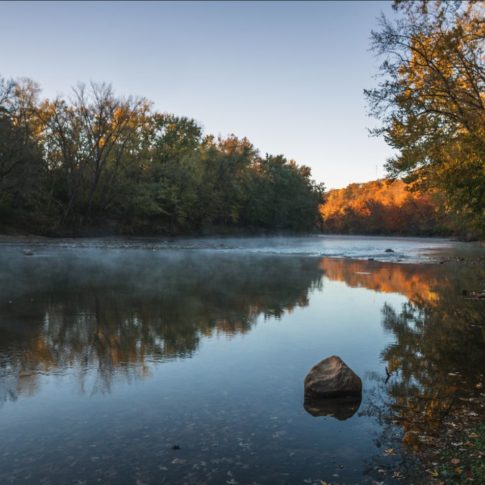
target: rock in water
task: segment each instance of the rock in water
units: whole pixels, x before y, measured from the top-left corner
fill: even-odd
[[[309,398],[333,398],[360,397],[362,392],[362,380],[337,356],[332,356],[321,361],[312,368],[307,375],[304,382],[305,392],[305,396]]]
[[[394,250],[390,248],[388,248],[384,251],[387,253],[394,253]]]

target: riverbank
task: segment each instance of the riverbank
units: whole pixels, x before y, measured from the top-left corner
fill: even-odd
[[[444,419],[441,432],[426,446],[418,454],[430,477],[430,482],[434,484],[461,484],[465,482],[477,483],[481,484],[485,483],[485,422],[483,413],[485,408],[485,395],[483,391],[483,383],[481,382],[476,385],[477,392],[474,396],[460,399],[455,408],[451,410],[448,416]]]

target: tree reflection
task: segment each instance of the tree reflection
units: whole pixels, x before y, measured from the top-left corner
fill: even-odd
[[[39,373],[73,369],[78,377],[81,390],[88,392],[109,392],[115,378],[142,378],[148,375],[150,362],[192,356],[203,337],[222,335],[229,338],[249,331],[259,316],[280,318],[284,313],[308,304],[308,291],[321,284],[322,271],[316,260],[309,258],[248,257],[223,255],[179,254],[153,255],[136,252],[111,257],[100,251],[79,256],[71,254],[55,258],[3,260],[0,283],[6,299],[0,303],[0,401],[34,393],[39,385]],[[96,377],[92,383],[93,369]]]
[[[399,311],[387,304],[382,308],[383,326],[395,339],[381,352],[388,373],[368,375],[375,384],[373,389],[367,389],[368,400],[362,413],[375,416],[381,423],[390,425],[384,432],[384,436],[391,436],[395,425],[401,426],[404,444],[416,452],[424,445],[433,443],[434,438],[442,428],[443,420],[464,402],[473,402],[480,397],[481,383],[484,377],[485,347],[484,302],[465,298],[472,291],[482,290],[485,279],[485,270],[484,266],[453,265],[427,265],[383,263],[375,261],[351,261],[340,259],[323,258],[320,263],[326,278],[343,282],[352,287],[362,287],[381,292],[395,292],[406,296],[408,300]]]
[[[386,391],[381,405],[383,419],[390,424],[396,424],[402,427],[404,444],[414,451],[418,451],[424,445],[430,445],[442,429],[443,421],[465,402],[472,402],[479,397],[480,383],[483,379],[485,352],[484,302],[467,300],[462,295],[463,288],[479,288],[485,277],[483,269],[455,268],[451,271],[443,272],[441,282],[432,289],[438,297],[430,301],[418,296],[403,305],[399,312],[388,305],[383,305],[383,327],[394,335],[394,342],[386,347],[382,353],[390,378],[379,379],[381,388]]]
[[[348,287],[361,287],[384,293],[399,293],[414,301],[418,299],[432,303],[437,297],[436,289],[449,284],[447,280],[442,278],[442,272],[439,267],[431,265],[403,264],[362,260],[354,260],[322,258],[321,267],[326,277],[332,280],[345,282]]]
[[[404,443],[415,449],[429,441],[440,430],[443,420],[461,400],[477,397],[476,386],[483,378],[485,351],[485,334],[483,324],[483,302],[466,302],[455,297],[449,292],[442,295],[437,305],[406,303],[399,314],[387,305],[383,309],[383,326],[395,336],[396,342],[385,349],[383,355],[391,375],[387,390],[391,399],[390,411],[392,418],[402,426],[404,433]]]

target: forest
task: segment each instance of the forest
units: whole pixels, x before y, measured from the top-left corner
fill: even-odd
[[[200,234],[242,232],[303,232],[318,231],[370,234],[405,234],[422,235],[455,234],[468,238],[485,238],[485,31],[483,2],[407,2],[395,0],[396,21],[381,17],[378,30],[371,33],[371,48],[381,61],[375,87],[364,90],[370,114],[381,122],[370,133],[383,138],[396,154],[385,163],[389,182],[377,181],[367,184],[357,184],[329,193],[325,204],[325,184],[313,181],[310,168],[280,155],[262,155],[248,139],[230,135],[224,138],[204,133],[200,123],[191,118],[158,112],[146,98],[117,96],[109,83],[78,84],[69,98],[41,99],[39,86],[30,79],[0,79],[0,232],[52,235],[135,234]]]
[[[428,236],[447,235],[459,233],[458,223],[442,209],[443,195],[436,191],[430,191],[422,192],[414,190],[412,186],[400,180],[391,181],[384,179],[359,184],[353,183],[342,189],[336,189],[328,191],[325,202],[321,207],[321,215],[325,222],[323,226],[324,232],[343,234],[382,234]]]
[[[310,169],[280,155],[261,155],[248,139],[231,135],[225,138],[204,134],[201,125],[193,119],[155,111],[148,99],[117,96],[109,84],[78,85],[70,98],[41,99],[39,86],[30,79],[11,80],[0,77],[0,231],[5,232],[21,232],[51,236],[68,235],[143,234],[198,234],[229,231],[311,231],[320,224],[319,206],[323,200],[324,185],[313,182]]]

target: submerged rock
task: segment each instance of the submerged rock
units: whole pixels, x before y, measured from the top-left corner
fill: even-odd
[[[360,406],[361,402],[361,396],[356,397],[336,398],[313,398],[305,397],[304,408],[308,413],[315,417],[327,416],[335,418],[342,421],[351,418],[356,413]]]
[[[349,397],[360,398],[362,391],[362,380],[337,356],[332,356],[321,361],[312,368],[307,375],[304,382],[305,396],[306,399],[324,398],[345,398]]]

